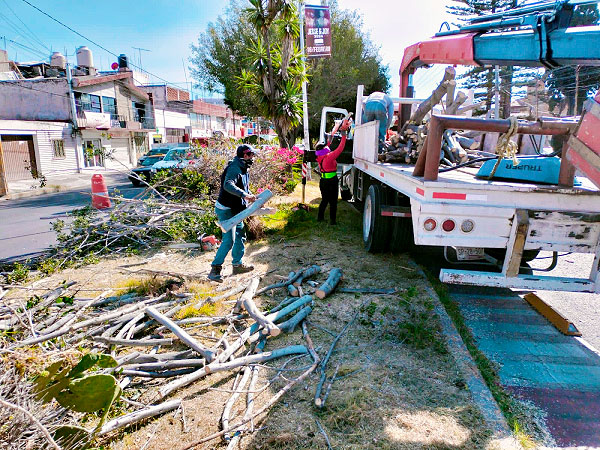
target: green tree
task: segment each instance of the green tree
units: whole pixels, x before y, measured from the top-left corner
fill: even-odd
[[[308,63],[309,79],[308,99],[309,103],[309,124],[311,137],[317,136],[319,131],[321,110],[325,106],[344,108],[350,111],[354,111],[356,102],[356,89],[359,84],[365,85],[365,95],[375,91],[388,92],[390,87],[388,66],[382,64],[378,52],[378,48],[373,44],[362,30],[362,21],[356,11],[341,10],[336,2],[331,2],[332,57],[328,58],[311,59]]]
[[[247,66],[236,79],[239,87],[249,95],[254,102],[261,116],[272,121],[282,147],[290,147],[294,144],[296,135],[302,116],[302,83],[305,78],[304,62],[297,45],[300,31],[297,8],[293,0],[249,0],[251,7],[244,10],[248,22],[253,26],[255,32],[252,43],[247,49],[248,55],[245,59]]]
[[[366,93],[389,90],[389,80],[388,67],[381,63],[377,49],[362,30],[360,17],[354,12],[341,10],[335,1],[331,6],[332,46],[332,57],[309,60],[307,64],[308,77],[309,121],[311,136],[317,136],[322,106],[334,106],[354,110],[357,84],[364,84]],[[245,12],[246,1],[232,0],[224,16],[208,26],[206,31],[200,35],[197,44],[192,46],[191,71],[198,87],[222,93],[226,104],[243,115],[255,116],[264,114],[258,106],[265,105],[260,101],[262,87],[254,84],[257,92],[250,96],[235,79],[246,69],[251,68],[253,74],[255,64],[262,64],[262,69],[269,73],[264,41],[261,34],[256,32]],[[269,41],[279,43],[277,26],[272,26],[268,35]],[[299,124],[290,130],[289,143],[293,143],[295,136],[302,130]],[[286,45],[294,44],[294,59],[301,56],[297,49],[299,42],[298,35],[293,43],[289,39]],[[277,53],[280,46],[276,45],[271,58],[277,68],[280,63]],[[301,108],[300,85],[298,89],[297,106]],[[256,45],[259,35],[263,50]],[[298,63],[293,70],[301,68]],[[275,72],[274,82],[278,79]]]
[[[453,0],[454,4],[446,7],[448,13],[458,16],[460,21],[466,21],[475,16],[499,12],[515,8],[519,6],[518,0]],[[462,87],[475,90],[475,101],[485,100],[485,111],[489,111],[491,107],[494,93],[494,79],[495,77],[493,68],[475,67],[459,77],[463,80]],[[503,66],[500,71],[500,100],[501,116],[507,118],[510,114],[511,90],[515,68],[512,66]]]
[[[575,115],[580,113],[584,102],[590,93],[600,88],[600,69],[596,67],[578,66],[567,66],[554,69],[546,72],[545,77],[551,101],[550,106],[552,111],[557,104],[559,114],[567,107],[566,115]],[[580,26],[594,25],[599,22],[600,16],[597,3],[590,5],[580,5],[575,8],[569,25],[573,27]]]
[[[252,45],[252,29],[243,13],[246,2],[241,0],[233,0],[223,16],[219,17],[215,22],[208,25],[206,31],[200,34],[196,45],[191,45],[192,54],[190,70],[197,86],[210,92],[217,92],[223,95],[225,103],[232,109],[243,115],[253,117],[259,114],[256,106],[240,89],[235,79],[245,67],[245,58],[247,54],[247,48]]]

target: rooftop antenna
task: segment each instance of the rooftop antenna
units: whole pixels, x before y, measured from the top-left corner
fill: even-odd
[[[143,51],[150,52],[152,51],[147,49],[136,47],[131,47],[135,50],[138,50],[139,64],[139,69],[142,73],[143,71],[142,67],[142,63],[141,52]]]

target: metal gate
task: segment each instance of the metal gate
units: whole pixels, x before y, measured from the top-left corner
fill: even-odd
[[[2,143],[2,149],[4,164],[4,168],[7,182],[25,179],[32,179],[37,176],[37,166],[33,141],[33,136],[21,135],[1,135],[0,139]]]

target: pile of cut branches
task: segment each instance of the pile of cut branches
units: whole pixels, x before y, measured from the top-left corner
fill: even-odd
[[[313,294],[322,299],[332,294],[342,277],[341,269],[332,269],[323,283],[317,283],[309,279],[321,273],[320,266],[311,266],[292,273],[285,280],[259,289],[260,277],[238,281],[237,285],[226,287],[227,291],[200,298],[192,292],[181,292],[182,283],[170,279],[144,296],[134,292],[114,296],[109,288],[93,298],[78,298],[75,283],[64,283],[40,296],[23,299],[17,288],[0,291],[0,353],[4,354],[3,368],[4,372],[19,370],[26,381],[35,381],[26,394],[51,406],[51,420],[37,420],[40,432],[36,439],[45,438],[51,446],[78,448],[115,437],[115,431],[163,413],[183,407],[181,398],[165,400],[187,386],[218,372],[238,372],[231,396],[223,406],[220,430],[201,438],[186,449],[222,436],[231,448],[236,448],[243,436],[254,431],[254,419],[266,412],[288,391],[315,371],[321,361],[310,338],[305,320],[313,310]],[[266,313],[257,308],[254,298],[265,293],[272,293],[277,289],[287,290],[290,295]],[[315,403],[322,408],[335,376],[324,389],[325,365],[336,343],[351,324],[352,320],[334,341],[322,363],[322,378],[316,390]],[[268,349],[273,338],[282,333],[291,333],[300,326],[306,343]],[[264,386],[257,387],[258,373],[267,361],[288,357],[281,368],[270,367],[277,372]],[[254,408],[255,399],[282,380],[286,383],[258,408]],[[82,420],[82,413],[97,413],[92,429],[72,424]],[[242,394],[246,397],[246,410],[237,417],[232,417],[232,407]],[[221,315],[203,314],[210,305],[221,305]],[[131,412],[113,417],[113,406],[117,403]],[[289,370],[301,373],[294,378],[283,378],[282,373]],[[9,402],[10,398],[5,390],[0,390],[0,402]],[[296,362],[309,356],[312,362],[299,368]],[[233,308],[227,310],[224,304],[232,297]],[[56,423],[57,414],[69,423]],[[31,364],[33,354],[37,355],[38,364]],[[172,351],[161,351],[166,347],[175,347]]]

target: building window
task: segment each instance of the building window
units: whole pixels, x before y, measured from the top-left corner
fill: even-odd
[[[85,140],[83,144],[84,156],[84,167],[105,167],[104,150],[99,139],[92,139],[90,140]]]
[[[64,140],[52,140],[53,150],[53,154],[54,158],[65,158]]]
[[[111,115],[111,120],[118,120],[117,114],[116,103],[116,99],[111,97],[104,97],[103,95],[102,100],[102,104],[103,112]]]
[[[102,112],[101,103],[101,97],[96,95],[84,93],[75,92],[75,96],[77,109],[79,111]]]

